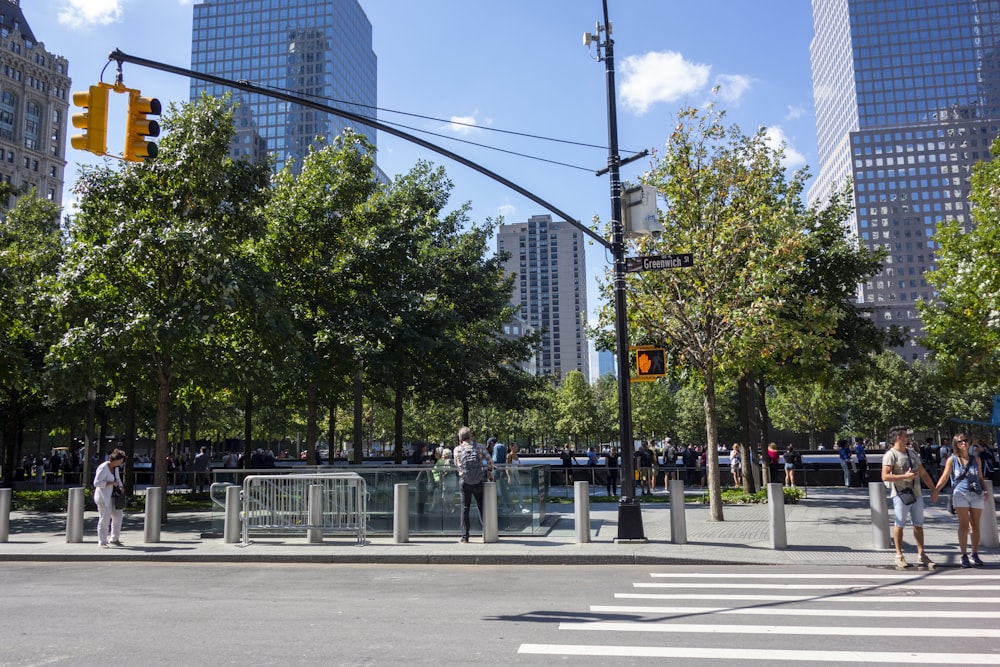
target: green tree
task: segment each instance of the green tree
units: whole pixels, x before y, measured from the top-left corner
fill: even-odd
[[[636,437],[643,439],[666,436],[676,421],[677,410],[670,384],[664,380],[636,383],[632,387],[632,418]]]
[[[375,189],[373,148],[363,137],[348,132],[318,150],[310,150],[297,174],[291,164],[274,177],[271,196],[265,211],[269,230],[261,247],[266,265],[284,297],[295,334],[289,340],[289,357],[293,362],[286,378],[291,387],[300,387],[305,394],[306,414],[305,442],[309,459],[314,460],[319,427],[320,396],[342,388],[368,356],[369,346],[377,346],[379,338],[368,334],[381,321],[370,282],[381,267],[369,265],[370,255],[364,252],[366,244],[374,239],[378,230],[373,230],[367,204]],[[355,437],[355,461],[361,461],[361,441]]]
[[[871,365],[857,375],[847,386],[847,428],[853,433],[866,436],[877,442],[885,440],[889,428],[895,424],[914,425],[920,413],[918,395],[926,390],[920,384],[919,371],[893,352],[886,350],[873,357]]]
[[[8,484],[12,483],[16,457],[21,443],[22,428],[29,403],[39,406],[44,394],[44,356],[52,336],[51,310],[46,303],[46,287],[57,271],[63,250],[59,221],[60,208],[49,200],[40,199],[33,190],[18,198],[12,209],[6,212],[0,226],[0,386],[3,392],[4,414],[3,447],[3,479]]]
[[[805,210],[801,200],[806,174],[802,171],[787,179],[780,152],[768,147],[763,129],[748,137],[735,126],[725,127],[723,113],[711,108],[705,111],[682,109],[665,151],[644,180],[657,188],[667,205],[662,213],[666,231],[657,239],[648,239],[640,251],[691,252],[696,256],[693,268],[628,275],[632,341],[645,344],[661,344],[674,351],[674,363],[697,374],[702,382],[707,445],[710,508],[712,520],[723,520],[717,446],[718,442],[717,392],[720,381],[734,380],[759,364],[760,357],[785,357],[789,350],[806,349],[836,328],[837,314],[824,312],[819,299],[807,309],[789,277],[802,271],[808,245]],[[797,312],[793,326],[783,314],[793,307]],[[604,310],[604,321],[610,322],[610,310]]]
[[[925,334],[921,343],[930,350],[945,376],[954,384],[970,382],[974,384],[985,383],[996,388],[1000,370],[1000,252],[1000,195],[996,189],[1000,178],[1000,159],[976,164],[973,169],[970,197],[974,226],[967,231],[961,222],[952,220],[940,223],[934,237],[937,246],[934,269],[924,273],[928,283],[936,289],[937,298],[932,302],[917,303]],[[991,152],[994,157],[1000,156],[1000,139],[994,141]]]
[[[594,398],[589,383],[580,371],[574,370],[567,374],[559,385],[555,397],[555,408],[558,416],[555,425],[558,433],[570,436],[578,450],[581,438],[589,435],[593,432],[595,425],[595,412]]]
[[[813,381],[772,388],[768,402],[769,414],[775,426],[779,429],[808,433],[810,448],[815,449],[817,445],[817,433],[821,431],[839,429],[842,424],[844,401],[843,390],[838,382]]]
[[[141,164],[132,164],[117,171],[106,165],[85,168],[74,189],[80,201],[79,211],[69,226],[71,245],[60,273],[58,295],[65,327],[61,340],[53,347],[53,360],[63,364],[80,364],[98,350],[106,350],[102,369],[124,389],[132,385],[152,388],[156,404],[154,484],[166,488],[171,408],[178,388],[194,377],[205,377],[216,364],[204,351],[222,323],[235,309],[245,274],[239,260],[239,245],[256,230],[255,214],[267,185],[267,170],[229,159],[229,142],[233,132],[233,116],[225,101],[204,97],[192,103],[171,107],[162,122],[167,134],[159,144],[159,157]]]

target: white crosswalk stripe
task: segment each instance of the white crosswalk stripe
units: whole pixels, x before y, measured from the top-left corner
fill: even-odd
[[[577,657],[659,658],[694,661],[699,665],[754,662],[807,663],[930,665],[1000,665],[1000,594],[1000,573],[936,571],[889,573],[850,572],[784,573],[732,571],[651,573],[649,581],[632,582],[635,592],[614,592],[621,604],[592,604],[588,610],[593,620],[559,622],[560,642],[522,644],[517,652],[526,655]]]

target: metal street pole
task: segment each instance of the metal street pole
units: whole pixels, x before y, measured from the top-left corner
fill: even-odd
[[[622,161],[619,154],[615,90],[614,59],[614,42],[611,36],[611,25],[608,12],[607,0],[603,0],[604,24],[597,27],[598,54],[603,46],[603,60],[606,67],[607,109],[609,153],[607,170],[610,176],[612,238],[611,247],[614,262],[613,285],[614,290],[619,402],[620,438],[623,476],[618,519],[618,541],[645,541],[640,505],[635,496],[635,466],[631,414],[629,348],[626,316],[625,249],[622,215],[620,168]],[[584,42],[589,44],[593,36],[587,35]],[[600,34],[603,30],[605,38],[600,44]]]

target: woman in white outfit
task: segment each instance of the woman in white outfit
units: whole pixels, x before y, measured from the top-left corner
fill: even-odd
[[[112,492],[115,487],[124,490],[119,471],[125,460],[125,454],[121,449],[116,449],[107,460],[99,465],[96,471],[94,481],[94,498],[99,513],[98,526],[98,534],[99,548],[109,548],[109,544],[117,546],[124,546],[120,540],[120,531],[123,518],[123,510],[115,509],[112,497]],[[109,523],[111,528],[111,538],[109,542]]]

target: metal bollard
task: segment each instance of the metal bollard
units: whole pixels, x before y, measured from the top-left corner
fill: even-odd
[[[308,522],[311,527],[307,529],[307,538],[309,543],[323,543],[323,532],[322,528],[323,518],[323,498],[322,494],[323,486],[319,484],[313,484],[308,487]]]
[[[890,546],[890,530],[887,499],[883,482],[869,482],[870,508],[872,527],[873,549],[888,550]]]
[[[8,543],[11,506],[12,502],[12,489],[8,488],[0,489],[0,543]]]
[[[771,549],[783,549],[787,548],[787,538],[784,509],[783,485],[780,483],[769,483],[767,488],[771,542]]]
[[[146,492],[146,496],[144,522],[144,543],[159,543],[160,537],[163,496],[163,487],[149,487]]]
[[[579,481],[574,483],[574,496],[576,539],[576,543],[588,543],[591,541],[590,530],[590,510],[589,483],[586,481]]]
[[[226,488],[225,505],[224,532],[224,543],[229,544],[239,543],[240,539],[241,530],[240,517],[240,504],[242,488],[238,486],[233,485]]]
[[[66,543],[79,543],[83,541],[83,532],[85,499],[84,497],[85,489],[81,487],[77,487],[68,489],[67,525],[66,534]]]
[[[394,485],[394,508],[393,531],[393,542],[398,544],[407,543],[409,535],[408,483],[398,483]]]
[[[496,482],[486,482],[484,485],[484,504],[482,520],[483,526],[483,537],[484,543],[494,543],[498,541],[497,489]]]
[[[984,509],[981,516],[980,527],[981,545],[987,547],[995,548],[1000,547],[1000,539],[998,535],[996,504],[994,497],[994,488],[991,480],[985,480],[984,488],[986,501],[984,505]]]
[[[670,516],[671,542],[675,544],[687,544],[684,484],[683,480],[670,480],[668,485],[670,504]]]

